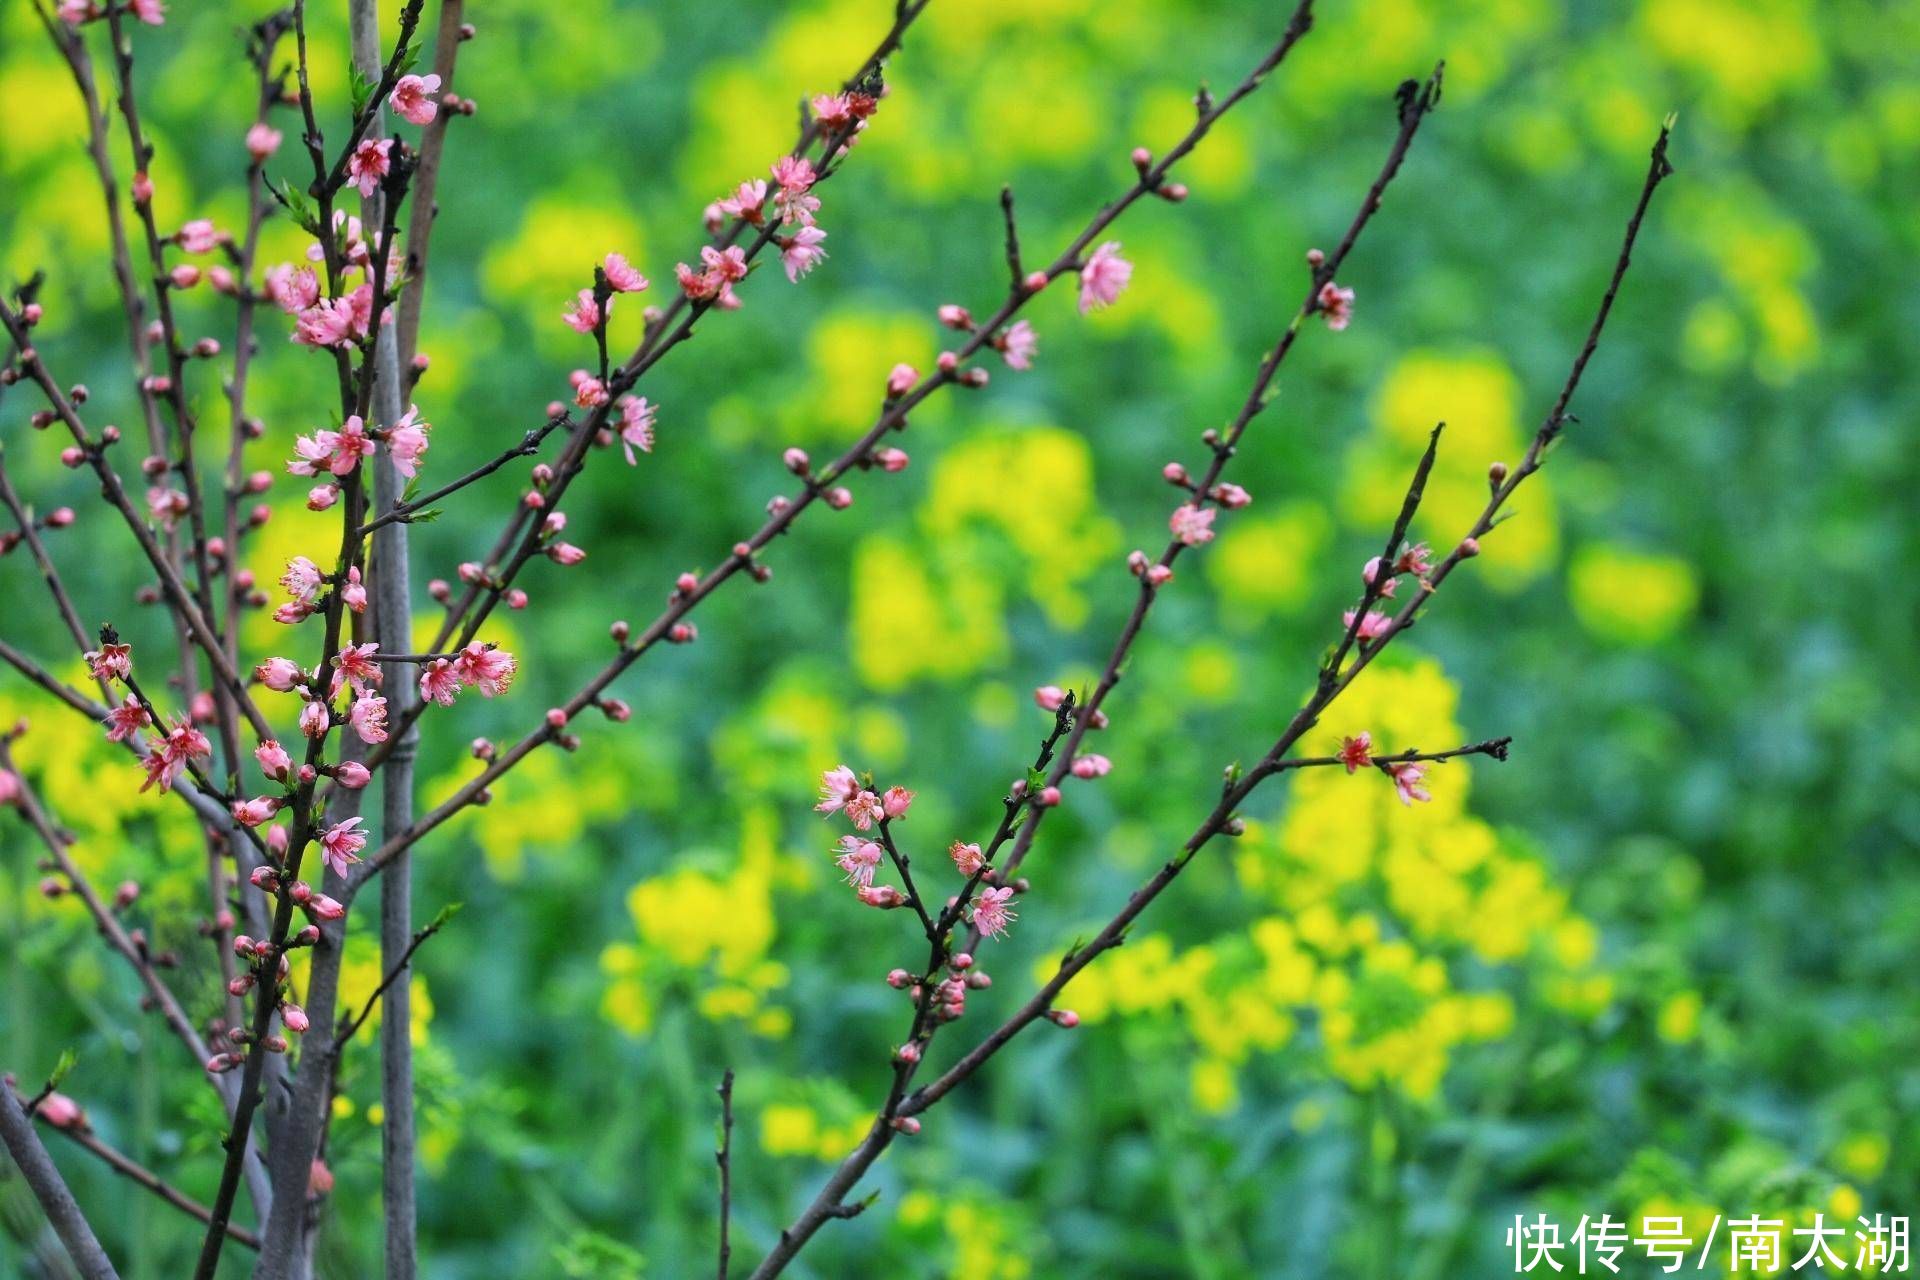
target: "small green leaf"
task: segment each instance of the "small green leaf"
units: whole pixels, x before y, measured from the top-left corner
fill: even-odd
[[[71,1048],[66,1048],[61,1054],[47,1080],[48,1089],[56,1088],[71,1071],[77,1063],[77,1053]]]

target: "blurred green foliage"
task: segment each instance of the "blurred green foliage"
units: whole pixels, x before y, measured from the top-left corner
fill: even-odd
[[[1157,471],[1230,413],[1304,284],[1301,253],[1337,238],[1390,139],[1392,87],[1447,58],[1447,99],[1342,279],[1359,292],[1350,332],[1309,331],[1235,467],[1256,502],[1180,570],[1112,703],[1111,778],[1075,788],[1037,847],[1019,927],[984,958],[998,982],[943,1044],[965,1044],[1194,827],[1229,760],[1257,756],[1293,708],[1434,420],[1451,426],[1418,533],[1445,545],[1478,509],[1488,462],[1518,456],[1584,331],[1660,117],[1680,111],[1677,165],[1555,463],[1411,639],[1315,731],[1429,748],[1511,732],[1515,761],[1437,770],[1433,805],[1405,813],[1381,785],[1318,772],[1267,793],[1239,845],[1209,852],[1133,939],[1071,992],[1086,1028],[1033,1033],[886,1157],[873,1212],[829,1227],[795,1274],[989,1277],[1506,1274],[1502,1229],[1515,1213],[1911,1212],[1919,1202],[1920,1026],[1909,985],[1920,954],[1913,514],[1920,11],[1861,0],[1326,0],[1313,36],[1184,167],[1190,201],[1142,206],[1116,232],[1139,269],[1121,305],[1083,322],[1061,288],[1036,302],[1040,364],[915,413],[905,475],[861,478],[853,511],[810,517],[772,553],[773,583],[731,587],[700,611],[701,643],[653,654],[620,684],[633,723],[585,726],[578,756],[540,755],[419,851],[417,901],[470,905],[418,958],[423,1244],[429,1276],[684,1276],[711,1265],[715,1081],[737,1068],[736,1245],[754,1255],[859,1136],[906,1018],[880,975],[913,957],[897,919],[849,903],[808,806],[819,770],[844,760],[921,793],[906,830],[929,865],[953,837],[979,839],[1046,725],[1025,691],[1089,678],[1132,598],[1124,552],[1158,544],[1172,500]],[[532,574],[533,607],[489,624],[524,666],[513,696],[429,719],[428,800],[472,773],[465,742],[522,728],[603,656],[610,619],[651,617],[677,571],[714,562],[783,486],[781,446],[837,451],[870,423],[886,368],[934,357],[936,303],[990,304],[1002,288],[997,187],[1014,184],[1030,255],[1049,254],[1130,176],[1125,153],[1181,134],[1195,83],[1232,84],[1276,35],[1280,7],[1251,0],[939,0],[887,72],[893,95],[823,202],[830,260],[798,288],[764,274],[649,379],[662,442],[634,471],[602,454],[567,510],[588,565]],[[879,35],[886,0],[715,5],[494,0],[457,73],[479,114],[452,129],[424,339],[432,483],[516,440],[588,352],[557,316],[601,253],[622,250],[659,282],[700,244],[700,207],[788,146],[800,95],[835,85]],[[69,903],[41,901],[26,833],[5,821],[3,1066],[32,1081],[74,1047],[73,1092],[103,1135],[199,1196],[212,1187],[219,1122],[210,1096]],[[64,378],[91,383],[97,420],[132,409],[101,217],[72,87],[23,3],[0,13],[0,272],[50,274],[41,346]],[[187,958],[177,987],[199,1012],[215,1005],[199,840],[89,728],[2,676],[0,718],[34,717],[22,754],[100,881],[144,884],[135,919]],[[236,31],[271,5],[177,1],[165,29],[136,31],[162,222],[240,219],[248,86]],[[88,614],[162,649],[128,545],[9,393],[0,422],[10,463],[40,505],[83,510],[54,543]],[[378,1254],[378,1074],[365,1048],[347,1063],[328,1155],[338,1176],[325,1273],[370,1275]],[[193,1237],[166,1207],[66,1149],[57,1153],[132,1277],[179,1275]],[[269,426],[248,464],[273,468],[325,414],[327,371],[268,318],[252,404]],[[421,580],[485,550],[518,468],[414,534]],[[7,637],[63,657],[30,564],[0,562]],[[332,122],[345,111],[344,5],[315,5],[314,83]],[[249,556],[263,579],[323,536],[289,488]],[[202,290],[185,321],[225,339],[231,316]],[[378,982],[372,939],[347,964],[349,994]],[[301,252],[284,219],[270,226],[263,263]],[[264,616],[248,633],[254,659],[282,638]]]

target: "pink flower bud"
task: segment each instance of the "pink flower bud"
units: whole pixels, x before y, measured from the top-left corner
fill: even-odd
[[[684,572],[677,577],[675,585],[677,592],[682,595],[689,595],[697,589],[700,581],[697,575],[691,572]]]
[[[516,588],[508,592],[505,597],[506,604],[512,610],[524,610],[530,601],[526,591]]]
[[[896,1061],[903,1063],[916,1063],[920,1061],[922,1052],[919,1042],[911,1041],[900,1046],[895,1052],[894,1057]]]
[[[277,868],[264,864],[257,867],[250,873],[249,883],[267,893],[277,893],[279,884]]]
[[[1061,794],[1058,788],[1049,786],[1041,790],[1034,798],[1034,804],[1038,807],[1053,807],[1059,805],[1061,798]]]
[[[951,968],[957,971],[964,971],[971,968],[974,963],[974,957],[969,953],[961,952],[952,956],[949,962]]]
[[[348,761],[337,766],[334,772],[336,781],[345,788],[355,790],[365,787],[370,779],[371,773],[363,763]]]
[[[61,451],[60,458],[63,464],[69,468],[77,468],[83,464],[85,457],[84,453],[78,446],[68,446]]]
[[[875,461],[885,472],[896,473],[902,471],[909,465],[909,455],[904,451],[897,448],[886,448],[878,451],[874,456]]]
[[[568,719],[566,711],[560,708],[551,708],[546,712],[545,719],[549,727],[558,728],[564,727]]]
[[[1169,461],[1162,469],[1163,478],[1170,483],[1184,487],[1190,486],[1191,482],[1189,475],[1184,465],[1176,461]]]
[[[188,289],[198,284],[202,275],[200,267],[190,264],[180,264],[172,269],[169,274],[170,283],[177,289]]]
[[[902,362],[895,365],[889,373],[886,386],[888,396],[896,398],[907,393],[919,381],[919,373],[912,365]]]
[[[1072,1029],[1079,1025],[1079,1015],[1072,1010],[1052,1009],[1046,1015],[1055,1025],[1065,1029]]]
[[[897,1116],[890,1122],[892,1128],[899,1132],[910,1136],[918,1134],[921,1130],[921,1123],[916,1117],[903,1117]]]
[[[881,909],[893,909],[904,905],[905,900],[898,890],[889,885],[863,887],[858,892],[858,897],[863,903]]]
[[[616,620],[609,628],[610,637],[617,643],[624,644],[630,636],[631,630],[629,623],[624,620]]]
[[[937,314],[940,324],[956,330],[970,330],[974,327],[972,317],[965,307],[955,304],[946,304],[939,307]]]
[[[229,994],[237,997],[246,995],[252,988],[255,980],[251,974],[241,974],[228,982],[227,987]]]
[[[1131,162],[1137,170],[1144,171],[1151,167],[1152,161],[1151,151],[1144,147],[1135,147],[1131,153]]]
[[[268,830],[266,841],[269,851],[279,857],[284,858],[288,851],[290,839],[288,829],[283,826],[274,826]]]
[[[688,644],[697,639],[697,628],[692,624],[683,622],[674,625],[669,631],[667,637],[670,643],[679,644]]]
[[[290,1031],[299,1034],[305,1033],[309,1028],[310,1023],[307,1014],[300,1006],[290,1003],[282,1006],[281,1015],[283,1022]]]
[[[937,367],[942,373],[950,374],[959,367],[959,358],[957,354],[951,351],[944,351],[939,354],[936,363]]]
[[[1168,566],[1160,564],[1153,564],[1146,571],[1145,578],[1149,585],[1157,588],[1174,578],[1173,570]]]
[[[470,745],[470,754],[481,761],[491,761],[495,754],[495,746],[486,738],[475,738]]]
[[[238,1055],[223,1052],[213,1055],[207,1060],[206,1069],[210,1074],[222,1074],[230,1071],[242,1064],[244,1060],[244,1054]]]
[[[76,517],[72,508],[62,506],[50,512],[46,518],[47,526],[54,528],[63,528],[73,524]]]
[[[318,512],[328,510],[337,502],[340,490],[337,486],[329,483],[315,486],[309,490],[306,500],[306,505],[309,510]]]
[[[1480,546],[1477,539],[1469,537],[1463,540],[1459,545],[1459,553],[1462,558],[1471,558],[1480,554]]]
[[[1509,474],[1509,469],[1506,463],[1500,461],[1496,461],[1489,465],[1488,478],[1490,488],[1496,490],[1504,484]]]
[[[1034,689],[1034,701],[1043,711],[1056,712],[1066,697],[1066,691],[1055,685],[1045,685]]]
[[[851,506],[853,501],[853,495],[846,487],[836,487],[827,491],[825,499],[829,506],[836,510],[843,510]]]
[[[895,968],[888,973],[886,980],[889,986],[897,990],[906,988],[913,984],[913,977],[907,970],[900,968]]]
[[[1049,277],[1044,271],[1036,270],[1028,274],[1023,281],[1024,287],[1028,293],[1037,293],[1043,290],[1049,282]]]
[[[1096,754],[1087,754],[1076,757],[1073,762],[1071,770],[1075,777],[1082,779],[1092,779],[1106,776],[1111,771],[1111,763],[1105,756]]]
[[[905,817],[916,793],[899,786],[893,786],[886,791],[882,799],[883,812],[890,819],[901,819]]]
[[[338,901],[324,894],[314,894],[304,907],[314,919],[329,921],[341,919],[345,913],[345,907]]]
[[[810,467],[810,459],[805,450],[795,447],[786,449],[783,455],[783,463],[787,469],[797,475],[805,475]]]

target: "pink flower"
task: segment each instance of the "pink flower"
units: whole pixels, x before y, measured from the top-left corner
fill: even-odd
[[[1022,319],[1006,329],[996,344],[1009,367],[1021,371],[1030,370],[1037,347],[1037,335],[1028,321]]]
[[[604,260],[603,267],[608,283],[615,291],[624,293],[645,291],[651,283],[643,274],[629,264],[628,260],[620,253],[609,253]]]
[[[332,658],[336,671],[331,692],[337,696],[343,681],[350,684],[358,695],[381,682],[382,674],[377,661],[378,642],[369,642],[358,646],[348,645]]]
[[[1426,766],[1419,762],[1403,762],[1389,767],[1399,799],[1408,806],[1417,801],[1426,802],[1431,800],[1430,792],[1419,785],[1425,776]]]
[[[365,847],[367,836],[357,829],[365,819],[355,815],[327,829],[319,838],[323,860],[335,874],[343,877],[347,875],[350,864],[360,861],[357,853]]]
[[[116,678],[125,679],[131,675],[131,644],[102,642],[101,649],[87,652],[84,656],[96,680],[105,681]]]
[[[351,304],[345,299],[334,299],[307,307],[298,314],[290,340],[299,344],[325,348],[345,346],[355,337],[355,321]]]
[[[1372,763],[1371,754],[1372,743],[1370,733],[1364,730],[1355,736],[1343,737],[1338,757],[1350,776],[1358,769],[1366,767]]]
[[[1223,483],[1215,486],[1212,492],[1213,498],[1222,506],[1228,509],[1239,509],[1249,505],[1252,499],[1248,492],[1240,486],[1232,483]]]
[[[203,254],[212,251],[217,243],[217,233],[214,223],[208,219],[196,219],[183,225],[175,238],[176,242],[183,251],[193,254]]]
[[[407,413],[390,428],[387,439],[388,448],[396,470],[406,478],[415,478],[419,461],[429,447],[428,433],[432,430],[431,424],[418,420],[419,407],[410,404]]]
[[[316,700],[307,702],[303,707],[299,719],[299,725],[304,735],[311,739],[319,739],[325,737],[332,721],[327,705]]]
[[[108,741],[119,742],[128,740],[152,723],[150,714],[130,693],[122,703],[109,711],[105,721],[108,727]]]
[[[195,758],[212,756],[211,742],[188,719],[181,717],[176,719],[164,737],[149,741],[149,754],[144,763],[148,779],[141,787],[142,792],[157,784],[162,792],[170,791],[174,778]]]
[[[1348,327],[1352,317],[1355,293],[1353,289],[1340,287],[1331,280],[1322,286],[1317,297],[1318,308],[1324,317],[1328,328],[1334,331],[1341,331]]]
[[[1433,570],[1432,551],[1425,542],[1418,542],[1402,550],[1395,560],[1395,571],[1423,578]]]
[[[708,245],[701,250],[701,257],[709,272],[727,282],[734,282],[744,279],[749,269],[745,257],[744,249],[737,245],[728,247],[723,251]]]
[[[880,845],[851,834],[842,837],[839,843],[841,851],[836,860],[836,864],[846,875],[848,884],[857,888],[865,888],[871,885],[873,874],[881,859],[883,850]]]
[[[1174,510],[1169,521],[1169,526],[1173,534],[1180,542],[1189,547],[1203,544],[1212,540],[1215,535],[1211,527],[1217,513],[1216,509],[1199,507],[1189,504],[1184,504]]]
[[[811,98],[810,105],[816,119],[823,131],[828,133],[842,131],[856,123],[850,98],[847,94],[831,95],[822,94]]]
[[[976,897],[972,907],[972,922],[985,938],[998,938],[1005,935],[1009,925],[1017,916],[1007,905],[1014,892],[1011,886],[986,889]]]
[[[436,659],[426,665],[420,678],[419,687],[423,700],[431,701],[443,706],[451,706],[462,684],[461,678],[453,663],[446,659]]]
[[[234,802],[231,811],[235,820],[244,826],[254,828],[271,821],[278,808],[278,801],[275,797],[263,796]]]
[[[761,180],[740,183],[734,194],[724,197],[717,202],[722,213],[742,219],[756,226],[763,224],[763,211],[768,189],[767,181]]]
[[[60,0],[59,15],[68,24],[77,26],[100,17],[101,12],[94,0]]]
[[[345,914],[345,906],[326,894],[314,893],[304,905],[309,914],[317,920],[331,921],[343,918]]]
[[[594,408],[607,402],[609,395],[604,382],[581,371],[577,371],[577,376],[573,380],[575,391],[575,404],[584,408]]]
[[[284,781],[290,776],[292,765],[290,754],[276,740],[266,739],[259,744],[254,753],[256,760],[264,774],[269,778]]]
[[[948,848],[949,855],[961,875],[971,878],[986,866],[986,861],[980,846],[976,843],[969,843],[956,841]]]
[[[280,583],[294,599],[306,603],[312,603],[323,580],[321,573],[311,560],[303,556],[295,556],[288,561],[286,570],[280,578]],[[272,659],[266,666],[288,660],[282,659]]]
[[[582,334],[592,334],[602,323],[602,311],[592,289],[580,289],[575,300],[561,316],[569,327]],[[607,309],[610,314],[612,300],[608,299]]]
[[[1095,752],[1075,757],[1070,770],[1076,777],[1084,780],[1103,777],[1110,773],[1112,766],[1108,758]]]
[[[903,787],[895,786],[888,789],[882,797],[882,807],[886,817],[892,820],[904,820],[915,793]]]
[[[1119,256],[1120,245],[1119,241],[1107,241],[1099,246],[1080,269],[1080,309],[1083,314],[1112,304],[1129,283],[1133,268],[1129,261]]]
[[[789,156],[782,157],[770,167],[778,188],[773,201],[784,223],[810,226],[820,206],[820,200],[809,192],[818,176],[807,158]]]
[[[463,683],[478,690],[482,696],[490,698],[506,691],[515,676],[517,664],[513,655],[507,651],[476,641],[467,645],[454,660],[455,668]]]
[[[845,813],[857,831],[864,831],[884,817],[884,807],[879,797],[869,790],[859,790],[845,805]]]
[[[620,436],[628,465],[635,465],[634,448],[644,453],[651,453],[655,442],[655,419],[657,406],[651,405],[645,397],[622,396],[618,403],[621,416]]]
[[[246,148],[256,163],[265,161],[276,152],[282,141],[282,132],[274,129],[262,122],[257,122],[248,129],[246,136]]]
[[[383,697],[364,692],[353,701],[349,714],[349,722],[362,741],[370,745],[385,741],[387,737],[387,703]]]
[[[817,180],[817,174],[808,158],[783,155],[772,164],[770,171],[776,183],[785,191],[798,193],[808,191]]]
[[[782,242],[782,261],[790,282],[796,283],[800,277],[810,272],[815,265],[828,255],[818,246],[826,237],[826,233],[815,226],[804,226],[791,237]]]
[[[166,10],[161,0],[129,0],[129,7],[135,16],[145,23],[157,26],[163,23]]]
[[[423,76],[409,74],[403,76],[396,82],[388,102],[395,112],[415,125],[424,126],[434,119],[438,110],[437,94],[442,80],[436,73]]]
[[[348,159],[347,176],[354,182],[363,198],[370,197],[390,170],[391,139],[366,139],[361,142]]]
[[[1373,642],[1386,634],[1391,628],[1392,620],[1389,615],[1377,611],[1369,610],[1361,621],[1356,632],[1357,639],[1363,644]],[[1353,628],[1355,624],[1355,611],[1350,610],[1343,612],[1343,626]]]
[[[862,790],[858,779],[850,767],[843,765],[822,774],[821,799],[815,807],[816,812],[829,815],[847,806]]]
[[[881,909],[892,909],[904,906],[907,900],[898,890],[888,885],[862,887],[857,890],[857,897],[865,904]]]

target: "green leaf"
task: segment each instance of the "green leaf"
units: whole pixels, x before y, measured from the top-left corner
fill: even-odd
[[[410,515],[405,519],[405,523],[413,524],[417,523],[422,524],[435,522],[444,513],[438,508],[429,508]]]
[[[47,1089],[56,1088],[71,1071],[77,1063],[77,1053],[71,1048],[66,1048],[61,1054],[47,1080]]]
[[[438,930],[460,912],[465,903],[458,901],[453,901],[442,907],[428,926],[428,930]]]

